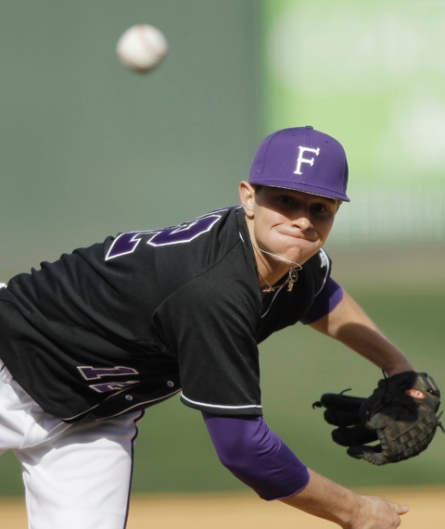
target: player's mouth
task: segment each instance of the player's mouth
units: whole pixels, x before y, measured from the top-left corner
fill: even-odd
[[[310,244],[316,243],[318,244],[320,240],[320,237],[316,234],[311,237],[306,236],[300,232],[281,231],[280,234],[286,237],[290,237],[292,239],[309,243]]]

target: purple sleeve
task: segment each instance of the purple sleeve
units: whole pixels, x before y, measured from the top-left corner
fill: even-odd
[[[205,423],[218,456],[222,464],[227,468],[241,481],[250,487],[262,498],[266,500],[275,500],[287,497],[303,489],[309,483],[309,474],[307,469],[277,435],[270,430],[262,417],[240,416],[218,416],[203,412]]]
[[[309,310],[301,321],[304,324],[311,324],[332,311],[339,303],[343,297],[343,288],[331,278],[329,278],[324,287],[316,297],[312,305]]]

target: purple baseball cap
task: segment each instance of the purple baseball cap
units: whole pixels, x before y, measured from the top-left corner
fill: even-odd
[[[315,130],[310,126],[278,130],[265,138],[260,144],[255,154],[250,171],[249,182],[252,184],[284,188],[350,202],[350,198],[346,194],[348,178],[348,166],[345,152],[341,144],[331,136]]]

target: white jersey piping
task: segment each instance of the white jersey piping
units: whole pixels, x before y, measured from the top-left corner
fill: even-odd
[[[181,398],[186,401],[192,404],[204,407],[211,408],[234,410],[238,409],[242,410],[243,409],[249,409],[253,408],[262,409],[262,405],[248,405],[238,406],[218,405],[210,404],[202,402],[195,401],[188,398],[181,391]]]

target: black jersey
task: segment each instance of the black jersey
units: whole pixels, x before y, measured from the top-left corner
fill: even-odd
[[[148,407],[181,391],[181,400],[190,407],[221,414],[262,415],[257,344],[274,332],[295,323],[305,315],[329,277],[330,261],[322,249],[305,264],[292,291],[283,288],[263,297],[258,284],[255,260],[242,209],[235,207],[215,211],[175,227],[153,231],[136,231],[107,238],[104,242],[63,255],[54,263],[42,263],[39,269],[13,277],[0,292],[0,356],[14,377],[45,411],[67,421],[97,420]]]

